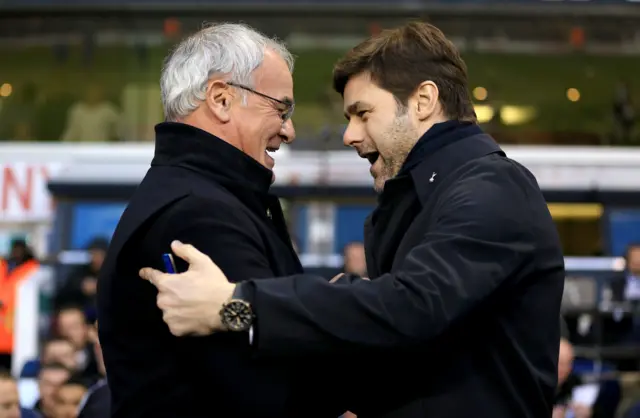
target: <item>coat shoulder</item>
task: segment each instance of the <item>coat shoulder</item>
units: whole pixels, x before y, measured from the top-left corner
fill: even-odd
[[[534,175],[523,165],[516,161],[504,156],[494,154],[472,161],[461,168],[461,172],[451,185],[450,190],[461,189],[474,190],[478,197],[488,198],[487,192],[492,190],[496,198],[508,196],[513,206],[518,200],[528,206],[534,202],[539,203],[544,202],[544,198]]]
[[[201,219],[214,219],[217,221],[227,221],[237,223],[246,223],[250,215],[243,204],[239,200],[223,189],[215,193],[204,193],[196,191],[192,191],[186,196],[174,204],[169,211],[176,216],[169,215],[169,219],[181,222],[182,221],[190,222]]]

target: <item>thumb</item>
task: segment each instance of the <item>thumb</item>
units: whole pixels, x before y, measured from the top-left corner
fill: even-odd
[[[344,273],[339,273],[331,279],[329,283],[334,283],[338,281],[338,280],[344,276]]]
[[[172,251],[179,257],[185,261],[192,267],[192,265],[201,263],[207,260],[207,256],[199,251],[193,246],[189,244],[185,244],[179,241],[173,241],[171,244]]]
[[[148,281],[158,288],[159,288],[162,283],[164,279],[165,274],[159,271],[152,268],[142,268],[139,272],[139,276],[143,279]]]

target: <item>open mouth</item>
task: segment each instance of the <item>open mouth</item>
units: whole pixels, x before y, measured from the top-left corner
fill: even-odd
[[[272,147],[268,147],[267,146],[266,151],[270,153],[275,153],[280,148]]]
[[[370,163],[372,165],[376,162],[379,157],[379,153],[377,152],[369,152],[371,153],[367,153],[360,156],[363,158],[366,158]]]

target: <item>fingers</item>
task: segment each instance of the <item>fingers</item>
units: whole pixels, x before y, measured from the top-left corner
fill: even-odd
[[[175,336],[180,337],[188,335],[180,325],[173,321],[170,315],[163,311],[163,320],[168,326],[171,333]]]
[[[330,283],[334,283],[340,279],[340,278],[344,276],[344,273],[339,273],[339,274],[333,277],[330,281]]]
[[[173,241],[171,244],[172,251],[179,257],[184,260],[191,265],[195,263],[206,261],[209,258],[204,254],[191,245],[182,243],[179,241]]]
[[[162,286],[164,280],[165,280],[173,275],[163,273],[159,271],[152,268],[144,268],[139,271],[139,276],[143,279],[148,281],[158,288]]]
[[[170,303],[170,299],[166,294],[159,292],[156,298],[156,303],[159,309],[161,309],[163,312],[171,306]]]

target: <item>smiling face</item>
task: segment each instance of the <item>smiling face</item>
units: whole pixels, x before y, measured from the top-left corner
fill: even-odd
[[[237,136],[239,140],[240,149],[269,169],[273,169],[275,161],[266,151],[276,152],[283,142],[290,143],[295,139],[295,131],[290,117],[283,125],[283,118],[293,104],[293,79],[286,62],[273,51],[267,50],[262,64],[254,73],[254,83],[252,91],[235,86],[236,94],[242,90],[246,97],[246,106],[241,103],[243,95],[237,94],[230,112],[232,119],[236,119]]]
[[[78,414],[78,409],[81,402],[88,389],[80,384],[65,384],[60,387],[56,393],[56,401],[55,414],[56,418],[76,418]]]
[[[209,80],[205,104],[185,118],[186,122],[211,132],[242,151],[271,171],[276,163],[268,152],[276,152],[283,143],[291,143],[295,138],[295,131],[290,116],[293,109],[293,79],[286,61],[276,53],[266,49],[263,63],[252,73],[254,83],[250,86],[227,81],[223,76]]]
[[[48,342],[45,346],[43,350],[42,360],[44,364],[60,363],[72,370],[76,368],[77,364],[76,350],[73,345],[69,340],[61,339],[56,339]]]
[[[0,376],[0,418],[20,418],[20,401],[19,394],[16,382],[8,376]]]
[[[349,123],[344,135],[344,144],[356,149],[361,157],[367,158],[371,163],[371,173],[374,177],[376,190],[381,191],[386,181],[398,173],[412,148],[423,134],[435,124],[450,120],[465,122],[477,122],[468,89],[466,66],[454,44],[435,26],[421,22],[412,22],[397,28],[384,30],[357,45],[348,52],[335,64],[333,72],[333,88],[344,98],[344,111]]]
[[[370,172],[374,179],[374,187],[376,191],[381,192],[386,181],[397,175],[407,156],[421,135],[412,118],[408,108],[400,106],[392,94],[376,85],[367,73],[361,73],[350,78],[345,87],[344,94],[345,117],[350,121],[343,137],[344,144],[354,148],[362,158],[367,158],[371,164]]]

